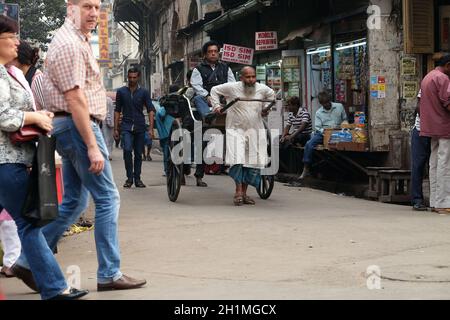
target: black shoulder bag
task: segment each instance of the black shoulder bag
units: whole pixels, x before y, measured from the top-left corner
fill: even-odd
[[[22,211],[22,217],[31,223],[36,226],[41,227],[55,220],[58,216],[58,204],[56,182],[55,152],[56,142],[55,137],[51,137],[46,135],[40,135],[36,152],[34,158],[29,181],[27,187],[27,196]]]

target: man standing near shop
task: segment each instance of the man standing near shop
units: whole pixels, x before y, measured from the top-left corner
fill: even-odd
[[[429,165],[430,191],[430,207],[439,213],[450,214],[450,142],[450,70],[450,55],[447,54],[438,61],[436,69],[430,72],[423,80],[421,84],[420,117],[420,137],[431,137],[431,152]]]
[[[318,99],[321,106],[317,111],[315,117],[315,131],[311,139],[305,145],[303,161],[304,165],[304,169],[299,179],[303,179],[310,174],[310,168],[313,161],[313,153],[316,146],[323,143],[323,133],[325,128],[338,128],[343,124],[348,122],[345,110],[342,104],[331,102],[331,97],[326,91],[318,93]]]
[[[147,110],[149,121],[149,125],[148,132],[151,139],[155,139],[153,131],[155,110],[150,97],[149,91],[139,86],[140,71],[135,67],[128,69],[128,85],[121,88],[117,91],[116,100],[114,135],[115,139],[119,139],[119,119],[122,112],[122,120],[120,130],[123,143],[123,154],[127,178],[123,188],[130,188],[134,183],[137,188],[146,188],[145,184],[141,181],[142,156],[145,145],[145,138],[146,124],[144,110],[144,106]],[[133,159],[133,151],[134,153],[134,162]]]
[[[215,41],[209,41],[202,46],[202,52],[205,60],[194,69],[190,80],[195,92],[194,102],[197,110],[203,119],[210,111],[212,105],[210,93],[213,87],[219,85],[229,82],[236,82],[235,78],[232,71],[227,64],[219,61],[220,51],[220,45]],[[202,179],[204,175],[204,163],[200,164],[197,164],[195,175],[197,182],[197,186],[206,187],[207,185]]]

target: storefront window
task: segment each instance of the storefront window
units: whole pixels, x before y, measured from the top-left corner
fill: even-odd
[[[366,38],[353,41],[335,44],[334,57],[335,64],[334,68],[335,74],[335,100],[343,104],[346,108],[351,120],[356,112],[365,112],[366,99],[367,93],[367,74],[366,65],[367,49]]]
[[[264,64],[257,67],[257,80],[261,83],[266,85],[273,89],[277,93],[281,88],[281,61],[278,60],[273,62]]]

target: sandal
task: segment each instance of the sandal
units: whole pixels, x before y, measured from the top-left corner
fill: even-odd
[[[243,199],[243,203],[246,204],[255,205],[255,201],[252,198],[248,196],[244,196]]]
[[[233,201],[235,206],[242,206],[244,202],[244,200],[243,196],[239,195],[235,196],[234,195],[234,199]]]
[[[432,211],[437,213],[440,214],[450,215],[450,208],[434,208]]]

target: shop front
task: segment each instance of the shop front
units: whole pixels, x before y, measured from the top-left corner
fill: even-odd
[[[369,89],[368,46],[365,25],[366,16],[361,14],[328,23],[311,27],[311,33],[304,35],[306,64],[304,64],[305,72],[301,71],[305,83],[302,87],[307,91],[304,98],[314,121],[314,115],[320,107],[318,96],[321,91],[329,92],[334,102],[341,103],[344,107],[350,123],[345,129],[345,133],[350,133],[352,137],[351,142],[348,134],[344,135],[340,129],[326,131],[324,145],[326,149],[361,152],[369,151],[368,130],[369,111],[368,104]],[[335,139],[330,144],[328,139],[334,135]],[[379,86],[377,78],[377,86],[373,88],[378,92]],[[342,141],[339,140],[339,135],[343,137]]]

